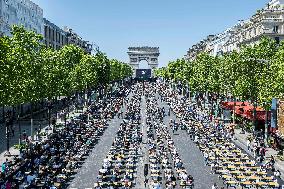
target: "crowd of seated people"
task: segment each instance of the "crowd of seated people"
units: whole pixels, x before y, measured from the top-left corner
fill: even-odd
[[[164,188],[168,189],[175,188],[193,188],[193,177],[187,174],[187,172],[183,165],[182,161],[179,155],[175,146],[168,128],[163,122],[163,118],[165,115],[164,109],[159,107],[157,100],[155,97],[155,90],[149,90],[148,94],[147,107],[147,133],[149,149],[149,161],[150,173],[149,177],[150,182],[149,184],[150,188],[157,189]],[[154,88],[155,87],[149,84],[149,89]]]
[[[102,168],[99,171],[97,178],[97,180],[94,185],[95,188],[117,188],[126,189],[131,188],[135,186],[135,174],[137,170],[138,158],[138,151],[140,147],[142,140],[142,135],[140,129],[140,113],[141,95],[141,91],[138,87],[134,86],[132,91],[132,95],[126,99],[126,110],[123,122],[120,125],[119,129],[113,142],[110,150],[106,158],[104,159]]]
[[[212,171],[220,176],[220,178],[228,188],[279,188],[278,179],[276,176],[271,174],[271,166],[265,166],[270,163],[266,163],[259,164],[255,160],[233,143],[230,125],[218,124],[216,125],[210,118],[210,110],[198,106],[197,103],[185,98],[179,98],[176,92],[170,91],[168,86],[164,85],[161,85],[160,92],[165,99],[167,99],[172,109],[178,116],[181,122],[186,125],[189,136],[196,144],[201,151],[204,157],[205,165],[210,166]],[[188,120],[184,120],[186,116]]]
[[[36,141],[34,141],[27,137],[21,142],[26,144],[26,148],[22,150],[19,157],[15,157],[12,161],[7,159],[2,165],[2,170],[0,176],[0,184],[1,188],[66,188],[66,183],[70,180],[70,176],[75,173],[80,166],[85,157],[90,151],[103,133],[107,126],[107,119],[113,117],[119,110],[123,103],[123,97],[116,97],[118,98],[101,100],[97,102],[91,102],[87,111],[70,118],[65,126],[55,128],[52,133],[45,133],[47,136]],[[98,114],[103,116],[99,117],[98,118]]]

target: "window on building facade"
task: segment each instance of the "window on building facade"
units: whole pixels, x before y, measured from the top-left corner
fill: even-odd
[[[274,26],[273,29],[273,33],[278,33],[279,26]]]
[[[51,39],[53,42],[54,40],[54,30],[52,28],[51,35],[52,36]]]
[[[62,33],[58,32],[58,42],[60,45],[61,41],[61,34]]]
[[[44,26],[44,33],[45,31],[44,35],[46,39],[48,35],[46,34],[48,34],[47,29],[48,31],[48,27],[46,26]]]
[[[130,58],[131,62],[137,62],[137,58],[131,58],[131,60]]]
[[[52,36],[51,32],[51,28],[49,26],[49,40],[51,40],[51,34]]]

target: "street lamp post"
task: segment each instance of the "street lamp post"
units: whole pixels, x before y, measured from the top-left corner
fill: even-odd
[[[254,127],[254,132],[256,131],[256,127],[257,121],[256,123],[257,111],[256,112],[257,104],[257,98],[254,103],[253,115]]]
[[[48,107],[48,122],[50,128],[50,107]]]
[[[18,119],[17,117],[18,122],[19,136],[19,148],[21,154],[21,142],[22,134],[21,129],[20,118],[20,114],[18,114]]]
[[[189,99],[191,102],[191,96],[190,85],[191,84],[187,83],[187,90]]]
[[[31,102],[31,121],[30,119],[31,123],[31,129],[30,127],[31,131],[31,138],[33,135],[33,123],[34,125],[33,120],[34,122],[33,117],[33,102]]]
[[[66,129],[67,121],[67,114],[68,113],[64,112],[64,123]]]
[[[6,127],[6,148],[8,155],[9,153],[9,136],[10,134],[8,126],[9,128],[8,123],[8,122],[6,119],[5,123]]]
[[[11,118],[12,120],[10,112],[8,111],[5,118],[4,122],[6,127],[6,155],[10,155],[10,150],[9,152],[10,144],[9,138],[10,136],[10,131],[9,127],[11,123]]]

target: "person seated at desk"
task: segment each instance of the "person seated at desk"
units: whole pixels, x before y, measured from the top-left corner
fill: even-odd
[[[188,178],[188,176],[184,171],[180,173],[179,177],[183,180],[187,180]]]
[[[102,189],[102,188],[99,184],[98,182],[94,184],[94,189]]]
[[[23,178],[24,175],[21,170],[17,172],[15,176],[16,179],[19,180],[22,178]]]
[[[281,174],[282,173],[278,170],[275,170],[273,174],[274,174],[275,177],[280,178]]]
[[[154,188],[152,189],[161,189],[161,186],[159,182],[157,181],[152,181],[154,182],[150,185]]]
[[[62,166],[58,163],[56,161],[53,166],[52,165],[53,169],[58,169]]]
[[[34,163],[37,167],[40,163],[40,157],[39,159],[38,157],[34,159]]]
[[[172,184],[168,179],[165,184],[166,185],[166,189],[170,189],[173,188]]]
[[[30,184],[35,180],[36,176],[32,171],[31,173],[27,175],[26,180],[28,184]]]
[[[52,182],[50,187],[48,188],[51,189],[57,189],[57,188],[54,183],[55,182]]]
[[[2,173],[6,174],[8,172],[9,168],[8,158],[7,160],[6,158],[6,161],[2,163],[1,170]]]

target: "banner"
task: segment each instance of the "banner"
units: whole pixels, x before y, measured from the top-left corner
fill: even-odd
[[[277,128],[277,102],[278,104],[277,99],[273,98],[275,99],[272,99],[271,114],[271,128]]]
[[[136,78],[146,79],[151,78],[151,69],[137,69],[136,72]]]
[[[279,98],[278,104],[277,117],[277,122],[278,130],[282,136],[283,134],[284,136],[284,100],[282,99],[280,100]]]

